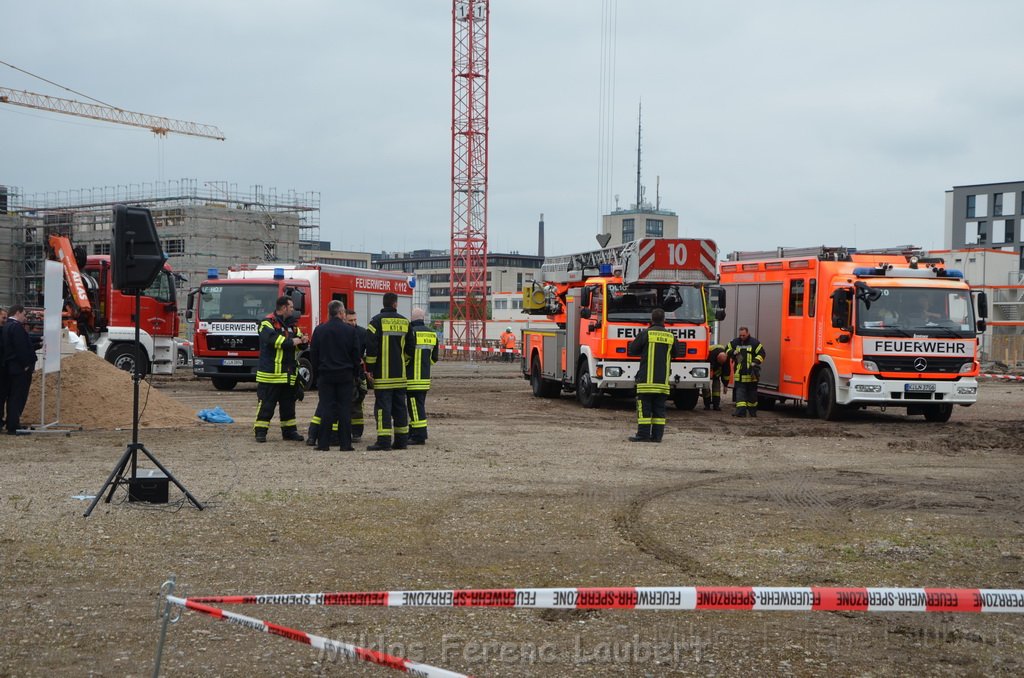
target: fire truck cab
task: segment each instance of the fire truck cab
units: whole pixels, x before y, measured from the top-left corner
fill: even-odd
[[[628,343],[650,324],[652,309],[661,308],[666,312],[666,327],[683,344],[685,356],[672,362],[670,381],[672,399],[679,409],[692,409],[697,403],[700,389],[710,384],[710,366],[708,361],[710,308],[715,272],[717,249],[713,241],[680,239],[642,239],[613,248],[546,259],[542,267],[541,279],[524,288],[524,313],[543,314],[556,323],[557,329],[525,329],[522,333],[522,371],[537,397],[558,397],[563,391],[572,392],[585,408],[599,407],[602,395],[626,396],[634,394],[639,358],[626,355]]]
[[[909,249],[864,251],[842,248],[811,248],[770,253],[734,253],[720,267],[721,282],[733,299],[733,316],[721,327],[723,343],[736,335],[739,326],[745,326],[761,341],[767,353],[759,381],[759,399],[766,408],[786,399],[807,405],[809,412],[829,421],[839,418],[845,410],[870,406],[906,408],[908,414],[922,414],[928,421],[943,422],[950,418],[954,405],[968,406],[977,401],[977,333],[984,330],[987,305],[984,293],[977,294],[977,321],[971,291],[960,272],[941,268],[942,261],[926,259],[921,252]]]
[[[225,279],[212,269],[207,280],[189,294],[186,318],[194,323],[193,350],[193,372],[196,377],[209,378],[217,390],[231,390],[240,382],[255,382],[259,357],[259,323],[274,311],[279,296],[292,297],[301,332],[308,338],[315,327],[327,318],[327,306],[333,300],[341,300],[347,309],[355,309],[363,326],[382,308],[384,293],[391,292],[398,294],[398,311],[408,318],[412,305],[412,289],[409,278],[404,274],[341,266],[315,264],[242,266],[230,269]],[[308,386],[312,386],[308,348],[299,354],[298,377]]]

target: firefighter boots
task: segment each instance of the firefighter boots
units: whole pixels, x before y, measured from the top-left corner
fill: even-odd
[[[658,443],[662,442],[664,431],[665,426],[662,424],[653,424],[652,427],[651,436],[649,441],[654,443]]]
[[[255,434],[255,441],[258,443],[264,443],[267,441],[266,432],[265,430],[257,430]]]
[[[290,428],[286,429],[282,429],[282,437],[284,441],[291,441],[302,442],[306,439],[300,434],[299,434],[295,428]]]
[[[637,430],[636,434],[627,438],[631,442],[647,442],[651,441],[651,437],[650,426],[640,426]]]
[[[721,411],[721,407],[720,404],[721,400],[720,396],[713,396],[712,399],[711,406],[714,411]]]
[[[380,438],[379,436],[377,440],[374,444],[367,447],[367,451],[389,451],[392,449],[391,440],[390,438]]]

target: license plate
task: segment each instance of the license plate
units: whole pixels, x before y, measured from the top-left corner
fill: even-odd
[[[905,392],[935,392],[936,388],[936,384],[926,383],[907,383],[905,386]]]
[[[242,366],[243,361],[239,359],[225,359],[221,361],[223,366]]]

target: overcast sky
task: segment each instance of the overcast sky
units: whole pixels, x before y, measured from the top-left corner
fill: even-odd
[[[943,246],[944,191],[955,185],[1024,179],[1024,3],[1017,0],[744,0],[617,0],[613,188],[625,207],[635,194],[637,104],[644,101],[643,180],[652,201],[659,176],[662,207],[679,213],[681,235],[714,238],[725,251],[823,244]],[[211,0],[174,2],[35,0],[5,4],[0,59],[124,109],[218,125],[228,138],[223,142],[172,135],[158,143],[150,132],[0,104],[0,181],[30,193],[185,178],[321,193],[321,236],[339,248],[372,251],[448,247],[450,230],[451,0],[296,0],[285,2]],[[548,254],[591,249],[599,226],[599,126],[603,0],[491,0],[489,244],[492,251],[536,252],[538,215],[545,214]],[[76,98],[59,89],[0,65],[0,86]]]

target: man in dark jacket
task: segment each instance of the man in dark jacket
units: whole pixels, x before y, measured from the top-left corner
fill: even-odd
[[[417,445],[425,444],[428,434],[427,430],[426,397],[431,385],[431,369],[438,359],[437,334],[431,329],[426,327],[424,320],[425,314],[422,308],[413,308],[411,321],[405,347],[406,356],[409,356],[406,366],[408,408],[410,417],[410,444]]]
[[[671,360],[676,357],[682,357],[682,346],[664,326],[665,316],[664,310],[657,308],[652,311],[650,325],[628,344],[627,351],[628,356],[637,356],[641,358],[636,377],[636,390],[638,426],[636,435],[628,439],[633,442],[661,442],[666,424],[666,403],[670,390]]]
[[[259,340],[260,352],[257,370],[257,383],[258,411],[254,427],[256,442],[265,443],[270,423],[278,406],[283,440],[304,441],[303,436],[298,433],[295,413],[297,370],[297,356],[299,348],[305,342],[300,329],[290,321],[295,309],[291,298],[282,295],[277,301],[275,312],[265,317],[259,325]]]
[[[24,306],[17,304],[10,307],[9,316],[3,327],[3,344],[4,366],[7,382],[7,394],[5,423],[7,435],[20,435],[20,419],[27,401],[33,374],[37,359],[33,343],[25,326],[26,315]]]
[[[359,343],[358,347],[359,363],[357,367],[355,390],[351,410],[352,439],[356,441],[362,437],[364,429],[363,403],[368,390],[368,380],[366,370],[363,362],[368,341],[368,333],[366,328],[358,325],[358,315],[354,309],[347,309],[346,314],[346,322],[356,330]]]
[[[316,450],[329,451],[333,428],[337,424],[341,451],[352,451],[350,420],[350,410],[355,384],[355,376],[358,360],[358,340],[356,331],[344,321],[345,308],[341,300],[333,300],[328,305],[329,319],[314,330],[310,345],[310,357],[319,393],[318,413],[322,411],[316,446]]]
[[[397,295],[391,292],[384,294],[382,310],[368,324],[368,342],[366,352],[366,361],[372,373],[375,401],[374,405],[377,435],[377,441],[366,449],[375,450],[406,449],[408,442],[409,431],[406,404],[405,344],[410,322],[397,311]]]
[[[748,327],[739,327],[738,336],[727,345],[726,350],[734,366],[734,394],[736,401],[736,408],[732,416],[745,417],[749,413],[751,417],[757,417],[758,391],[757,387],[759,380],[761,367],[766,357],[766,353],[762,344],[755,338],[750,336]]]

